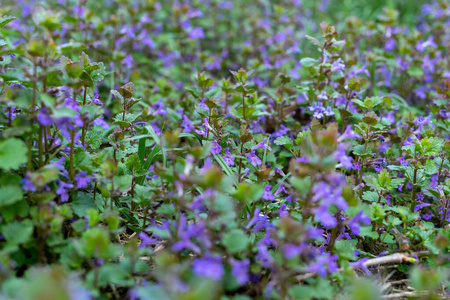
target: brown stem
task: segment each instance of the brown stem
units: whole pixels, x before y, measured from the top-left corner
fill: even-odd
[[[75,131],[76,131],[75,128],[70,132],[71,134],[71,138],[70,151],[69,170],[69,175],[72,182],[74,182],[74,157]]]
[[[414,212],[415,205],[416,203],[416,198],[417,182],[417,167],[416,165],[414,169],[413,182],[413,188],[411,198],[411,202],[410,211],[413,212]]]

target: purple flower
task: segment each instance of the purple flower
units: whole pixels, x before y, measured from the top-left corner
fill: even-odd
[[[370,224],[371,220],[370,218],[366,216],[362,210],[350,220],[349,224],[350,230],[351,230],[353,234],[358,235],[360,234],[360,223],[362,223],[366,225]]]
[[[104,129],[108,129],[110,127],[108,123],[104,120],[104,116],[101,116],[97,118],[93,121],[93,125],[101,127]]]
[[[370,258],[366,257],[358,261],[354,262],[350,262],[349,265],[354,268],[358,268],[363,270],[367,275],[371,275],[371,273],[365,265],[364,263]]]
[[[261,243],[260,242],[257,246],[258,250],[257,256],[255,257],[261,261],[263,266],[267,268],[270,268],[274,261],[273,257],[272,256],[269,252],[267,246]]]
[[[288,193],[288,191],[284,188],[284,184],[282,183],[277,189],[275,193],[275,195],[277,195],[282,192],[286,193],[287,195]]]
[[[56,194],[60,196],[61,201],[64,202],[68,201],[69,197],[69,190],[73,188],[74,187],[73,184],[62,182],[64,181],[58,180],[58,188],[56,192]]]
[[[424,43],[422,40],[417,43],[416,46],[416,50],[422,52],[428,47],[431,46],[429,47],[437,48],[437,44],[433,41],[433,36],[430,36]]]
[[[433,216],[432,212],[430,210],[429,212],[425,214],[421,217],[423,217],[423,219],[428,220],[430,220]]]
[[[337,226],[337,222],[335,218],[328,210],[328,206],[327,205],[323,205],[318,208],[314,210],[316,219],[320,221],[322,225],[326,228],[333,228]]]
[[[384,169],[383,168],[387,166],[387,161],[385,157],[383,158],[379,158],[374,160],[372,164],[373,164],[374,169],[376,172],[380,172]]]
[[[77,175],[75,179],[77,187],[78,188],[83,188],[87,187],[90,182],[90,179],[88,175],[87,177],[87,172],[83,171],[80,171],[78,175]]]
[[[336,255],[331,255],[327,253],[326,253],[316,258],[316,262],[314,262],[308,266],[307,267],[307,271],[310,272],[317,273],[321,276],[324,277],[329,273],[333,273],[337,272],[338,268],[336,263],[338,256]]]
[[[17,86],[21,88],[25,88],[26,87],[22,84],[18,82],[14,82],[10,83],[9,87],[12,87]]]
[[[264,189],[264,191],[261,197],[263,199],[269,201],[274,201],[275,199],[275,197],[271,191],[272,186],[268,184],[267,184]]]
[[[405,160],[405,156],[402,156],[398,158],[398,161],[404,166],[409,166],[409,163]]]
[[[331,107],[324,108],[322,103],[320,101],[318,104],[316,103],[309,107],[310,111],[314,112],[313,117],[319,119],[323,117],[323,115],[329,116],[334,115],[334,113],[331,109]],[[321,95],[324,93],[324,91],[323,91]],[[319,98],[320,96],[320,95],[318,96]],[[326,95],[323,96],[326,97]]]
[[[340,142],[344,140],[345,139],[350,138],[352,139],[357,138],[361,138],[361,136],[354,131],[353,132],[352,127],[351,125],[347,125],[345,132],[338,138],[338,142]]]
[[[248,272],[250,264],[250,260],[246,259],[242,261],[231,259],[230,264],[231,262],[232,269],[232,273],[238,283],[242,285],[247,283],[249,280],[249,272]]]
[[[235,162],[234,163],[235,158],[232,156],[231,155],[230,150],[229,152],[229,147],[227,147],[227,149],[225,151],[226,155],[224,156],[223,157],[223,158],[227,165],[232,166],[234,166]]]
[[[142,241],[140,245],[139,246],[140,249],[144,248],[148,245],[154,245],[162,243],[158,240],[154,239],[150,237],[145,233],[144,232],[140,232],[138,235],[138,236],[141,240]]]
[[[308,163],[309,161],[309,159],[305,156],[300,156],[302,157],[298,157],[296,160],[296,162],[301,163]]]
[[[266,143],[267,138],[264,138],[261,142],[251,148],[251,150],[262,149],[266,149],[270,151],[273,151],[271,147],[267,144]]]
[[[188,34],[191,39],[201,39],[205,38],[205,36],[203,28],[199,27],[195,27],[190,30]]]
[[[224,271],[223,265],[222,264],[219,258],[209,257],[211,258],[198,258],[194,260],[193,265],[193,269],[194,273],[202,277],[205,277],[210,278],[216,281],[218,281],[222,278]]]
[[[341,73],[345,68],[345,64],[344,64],[342,59],[340,58],[338,58],[331,66],[331,71],[337,73]]]
[[[183,132],[189,133],[193,131],[194,129],[194,127],[192,122],[184,113],[183,118],[183,120],[180,126],[182,129],[183,127]]]
[[[413,123],[419,126],[418,129],[413,133],[419,133],[424,125],[431,125],[432,127],[436,127],[435,126],[430,120],[430,116],[428,116],[425,118],[422,116],[421,115],[418,119],[413,121]]]
[[[348,169],[353,169],[352,159],[353,158],[347,155],[346,154],[346,149],[345,145],[341,143],[341,144],[338,145],[337,149],[333,154],[335,159],[344,167]]]
[[[317,97],[317,99],[322,100],[328,100],[328,98],[326,92],[323,90]]]
[[[248,162],[249,162],[255,167],[256,167],[262,164],[262,161],[258,158],[260,157],[256,156],[255,151],[253,151],[250,153],[245,155],[248,157]]]
[[[288,243],[282,246],[283,250],[282,248],[283,254],[286,258],[290,259],[297,256],[302,252],[305,247],[305,244],[298,246],[295,245],[290,243]]]
[[[396,44],[396,40],[393,38],[391,38],[386,42],[384,47],[386,51],[390,52],[391,51],[395,48]]]
[[[216,155],[220,154],[220,153],[222,149],[222,147],[215,141],[212,142],[213,145],[211,149],[211,155]]]
[[[325,109],[324,114],[327,116],[331,116],[335,114],[331,109],[331,106],[329,106]]]
[[[23,179],[22,177],[21,184],[24,191],[34,192],[36,191],[36,187],[35,187],[33,182],[31,179],[30,173],[28,171]]]
[[[52,118],[51,118],[49,110],[45,107],[42,107],[39,111],[37,118],[38,121],[41,125],[46,126],[52,124]]]
[[[92,103],[99,105],[104,105],[104,103],[103,102],[99,100],[99,94],[97,94],[91,99]]]
[[[268,217],[263,215],[262,217],[260,214],[260,209],[256,208],[254,212],[253,218],[250,220],[246,227],[247,230],[253,226],[255,227],[252,230],[252,232],[257,232],[263,229],[275,228],[274,227],[274,225],[268,221]],[[249,217],[248,213],[246,217]]]
[[[318,104],[316,103],[314,103],[312,107],[311,105],[309,108],[310,111],[314,112],[313,117],[319,119],[323,117],[323,113],[325,110],[325,109],[322,104],[322,103],[319,102]]]

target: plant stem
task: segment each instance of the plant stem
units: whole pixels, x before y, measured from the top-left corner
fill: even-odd
[[[69,175],[72,182],[74,182],[74,153],[75,135],[75,128],[70,132],[71,134],[71,138],[70,151],[69,170]]]
[[[239,163],[238,178],[238,182],[241,183],[241,174],[242,162],[242,158],[240,158]],[[241,148],[240,153],[241,157],[243,154],[243,144],[241,144]]]
[[[85,138],[87,126],[86,125],[84,121],[83,124],[81,140],[82,145],[85,146]],[[86,103],[87,89],[87,87],[86,86],[84,90],[83,101],[83,107]]]
[[[44,129],[42,125],[39,125],[39,130],[38,143],[39,155],[38,159],[39,163],[39,167],[42,167],[43,163],[43,131]]]
[[[414,212],[415,204],[416,204],[416,200],[417,180],[417,164],[414,169],[413,182],[413,188],[411,198],[411,202],[410,211],[413,212]]]
[[[245,107],[245,93],[246,92],[242,93],[242,97],[243,113],[243,117],[245,124],[246,122]]]

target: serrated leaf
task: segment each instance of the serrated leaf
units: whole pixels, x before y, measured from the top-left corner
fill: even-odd
[[[0,143],[0,168],[6,171],[13,169],[18,169],[21,165],[27,162],[27,152],[28,152],[27,148],[22,140],[15,138],[10,138],[1,142]]]
[[[414,66],[409,67],[407,71],[407,73],[409,76],[416,77],[422,77],[424,74],[423,68],[422,67],[413,65]]]
[[[133,173],[139,172],[140,168],[141,170],[141,165],[139,157],[137,153],[134,153],[128,157],[126,163],[127,168]]]
[[[5,15],[0,17],[0,29],[4,27],[7,24],[17,19],[15,16],[7,15]]]
[[[32,235],[33,231],[33,224],[31,220],[28,219],[20,222],[14,222],[3,225],[0,230],[5,239],[10,243],[16,245],[23,244],[29,241]]]
[[[310,176],[309,176],[302,178],[296,177],[292,177],[291,176],[290,181],[293,186],[299,193],[299,194],[304,196],[307,195],[310,190],[311,186],[311,180]]]
[[[427,160],[425,165],[424,168],[424,172],[429,175],[432,175],[438,172],[438,169],[435,162],[432,160]]]
[[[301,65],[305,67],[310,67],[316,64],[317,62],[318,64],[318,60],[316,59],[311,58],[307,57],[308,58],[304,58],[300,60]]]
[[[2,207],[10,205],[15,203],[23,199],[23,191],[20,186],[14,185],[7,185],[0,187],[0,207]]]
[[[86,144],[88,145],[94,150],[98,149],[101,146],[102,142],[102,133],[99,131],[91,131],[87,133],[85,139]]]
[[[365,191],[362,196],[363,200],[365,200],[371,202],[378,202],[379,196],[377,192],[371,191]]]
[[[292,148],[293,144],[293,140],[290,138],[286,136],[283,136],[279,137],[273,142],[277,145],[284,146],[288,149],[290,150]]]
[[[368,112],[370,113],[366,113],[364,117],[362,118],[362,122],[363,122],[368,125],[373,126],[377,124],[378,123],[377,116],[374,112]]]
[[[319,46],[317,47],[322,47],[323,45],[323,43],[322,43],[318,40],[315,38],[308,35],[305,35],[305,38],[309,40],[307,41],[309,41],[314,45]]]
[[[93,194],[91,193],[78,192],[77,198],[71,203],[70,204],[75,215],[82,217],[86,216],[88,211],[92,209],[98,210],[94,202],[93,198]]]
[[[205,93],[205,98],[212,98],[216,99],[220,97],[222,92],[222,88],[218,87],[210,89],[206,92]]]
[[[338,254],[339,258],[345,260],[352,260],[356,259],[354,252],[356,248],[352,243],[352,241],[348,240],[344,240],[342,239],[335,242],[335,253]]]
[[[239,229],[235,229],[225,234],[222,240],[223,243],[228,250],[232,253],[237,253],[243,251],[247,248],[249,242],[249,238],[245,233],[245,232]]]

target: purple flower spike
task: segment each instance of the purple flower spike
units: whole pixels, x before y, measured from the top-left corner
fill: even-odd
[[[261,197],[262,197],[262,199],[269,201],[274,201],[275,199],[275,197],[271,191],[272,186],[270,185],[266,185],[264,189],[264,191]]]
[[[210,278],[216,281],[218,281],[222,278],[224,271],[224,270],[223,266],[220,260],[220,258],[216,258],[210,257],[212,258],[199,258],[194,260],[193,267],[194,274],[204,277]]]
[[[213,145],[211,150],[211,154],[213,155],[217,155],[221,153],[222,147],[215,141],[212,142]]]

